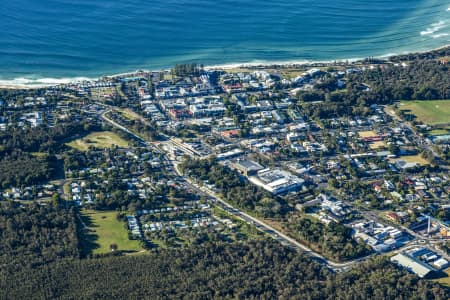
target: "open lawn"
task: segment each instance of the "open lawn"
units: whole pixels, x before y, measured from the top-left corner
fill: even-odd
[[[417,118],[417,120],[429,125],[444,124],[450,124],[450,100],[436,100],[432,101],[402,101],[399,106],[399,109]]]
[[[448,129],[435,129],[428,131],[428,134],[433,136],[446,135],[450,134],[450,130]]]
[[[117,212],[113,211],[104,211],[83,210],[81,216],[82,220],[89,230],[85,230],[82,238],[83,252],[97,254],[106,253],[110,253],[110,244],[117,244],[119,250],[125,252],[137,252],[143,250],[138,240],[129,240],[125,222],[117,220]]]
[[[302,70],[293,68],[294,69],[280,69],[275,71],[279,73],[282,75],[282,76],[288,79],[294,79],[297,77],[302,75],[305,71],[306,70]]]
[[[141,120],[142,118],[142,116],[141,116],[130,109],[126,108],[127,109],[118,109],[119,112],[126,118],[130,120]]]
[[[88,135],[84,137],[70,142],[66,144],[70,147],[74,148],[81,151],[87,151],[91,147],[97,148],[99,149],[110,148],[114,146],[123,147],[128,147],[128,142],[113,132],[106,131],[104,132],[95,132]]]
[[[430,165],[430,163],[419,155],[410,155],[406,156],[402,156],[395,160],[401,160],[405,161],[409,163],[417,163],[417,164],[422,166],[426,165]]]

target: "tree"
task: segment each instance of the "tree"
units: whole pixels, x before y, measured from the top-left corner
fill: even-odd
[[[57,192],[54,192],[52,195],[52,203],[54,207],[59,207],[61,205],[61,201],[60,196]]]
[[[334,178],[330,178],[328,181],[329,186],[333,187],[334,188],[338,188],[339,186],[339,185],[338,181]]]
[[[110,251],[113,252],[117,251],[118,249],[118,245],[115,243],[114,243],[110,245]]]

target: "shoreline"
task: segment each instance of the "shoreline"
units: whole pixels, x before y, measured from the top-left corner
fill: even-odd
[[[10,80],[0,80],[0,89],[36,89],[56,86],[64,84],[76,83],[86,81],[96,81],[105,78],[112,78],[133,75],[139,72],[157,72],[171,70],[166,68],[162,68],[158,70],[138,69],[134,71],[127,71],[119,73],[107,75],[103,75],[96,77],[86,77],[82,76],[59,78],[53,78],[49,77],[45,78],[32,79],[24,77],[15,78]],[[316,60],[305,60],[263,61],[265,60],[251,62],[233,63],[228,63],[212,65],[205,65],[204,70],[226,70],[242,68],[251,68],[258,67],[265,68],[276,66],[280,67],[299,66],[304,66],[316,64],[332,64],[360,62],[367,58],[350,58],[346,59]],[[391,53],[379,56],[373,56],[374,59],[387,60],[393,57],[417,54],[423,54],[448,48],[450,48],[450,43],[442,46],[428,50],[407,52],[399,54],[395,53]]]

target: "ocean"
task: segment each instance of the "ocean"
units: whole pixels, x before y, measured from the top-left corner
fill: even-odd
[[[91,78],[142,69],[151,70],[169,68],[175,64],[195,62],[207,65],[229,65],[247,63],[300,62],[344,60],[428,50],[450,44],[450,0],[291,0],[267,0],[263,1],[247,0],[124,0],[0,0],[0,84],[55,83],[86,77]]]

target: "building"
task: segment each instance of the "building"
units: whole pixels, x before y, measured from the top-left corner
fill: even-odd
[[[387,214],[386,212],[386,217],[390,220],[394,222],[400,222],[401,220],[401,218],[394,212],[388,212]]]
[[[189,107],[189,111],[192,116],[196,118],[200,117],[217,116],[221,116],[225,113],[226,109],[220,97],[202,97],[200,98],[195,98],[193,103]]]
[[[132,235],[138,238],[142,238],[142,235],[140,227],[138,221],[134,215],[131,215],[127,216],[128,223],[128,227],[131,232]]]
[[[331,214],[334,218],[338,220],[343,218],[350,213],[351,213],[352,209],[346,205],[341,201],[336,201],[333,199],[323,194],[321,194],[317,197],[322,200],[321,204],[321,208]]]
[[[245,159],[243,160],[239,159],[232,163],[232,167],[236,169],[240,172],[246,176],[251,176],[256,175],[259,171],[264,169],[265,168],[258,163],[250,160]]]
[[[417,165],[417,163],[413,162],[407,162],[403,160],[396,160],[395,162],[395,166],[399,169],[406,169],[415,168]]]
[[[429,265],[405,253],[400,253],[390,258],[390,260],[395,263],[403,267],[409,271],[417,275],[421,278],[423,278],[427,276],[436,270]]]
[[[229,130],[225,130],[220,132],[220,134],[222,137],[229,138],[235,138],[239,137],[240,131],[240,129],[231,129]]]
[[[170,109],[168,112],[169,116],[175,119],[184,118],[186,118],[190,116],[189,112],[187,110],[183,109]]]
[[[293,109],[289,109],[288,112],[289,116],[295,121],[302,121],[303,119],[303,118],[298,111]]]
[[[437,269],[441,270],[447,267],[448,267],[449,264],[447,260],[443,258],[440,258],[433,262],[433,267],[434,265]]]
[[[257,176],[249,177],[249,180],[256,185],[257,185],[274,194],[278,194],[297,190],[304,184],[304,180],[288,172],[277,169],[265,169],[258,171]]]
[[[244,154],[244,153],[245,152],[240,149],[236,148],[236,149],[231,150],[224,153],[217,154],[217,156],[216,156],[218,160],[224,160],[234,158],[238,156],[240,156]]]
[[[364,221],[352,225],[354,237],[361,240],[365,243],[372,247],[375,251],[380,253],[389,251],[399,247],[405,244],[409,240],[409,236],[404,232],[396,229],[396,228],[371,221]]]

